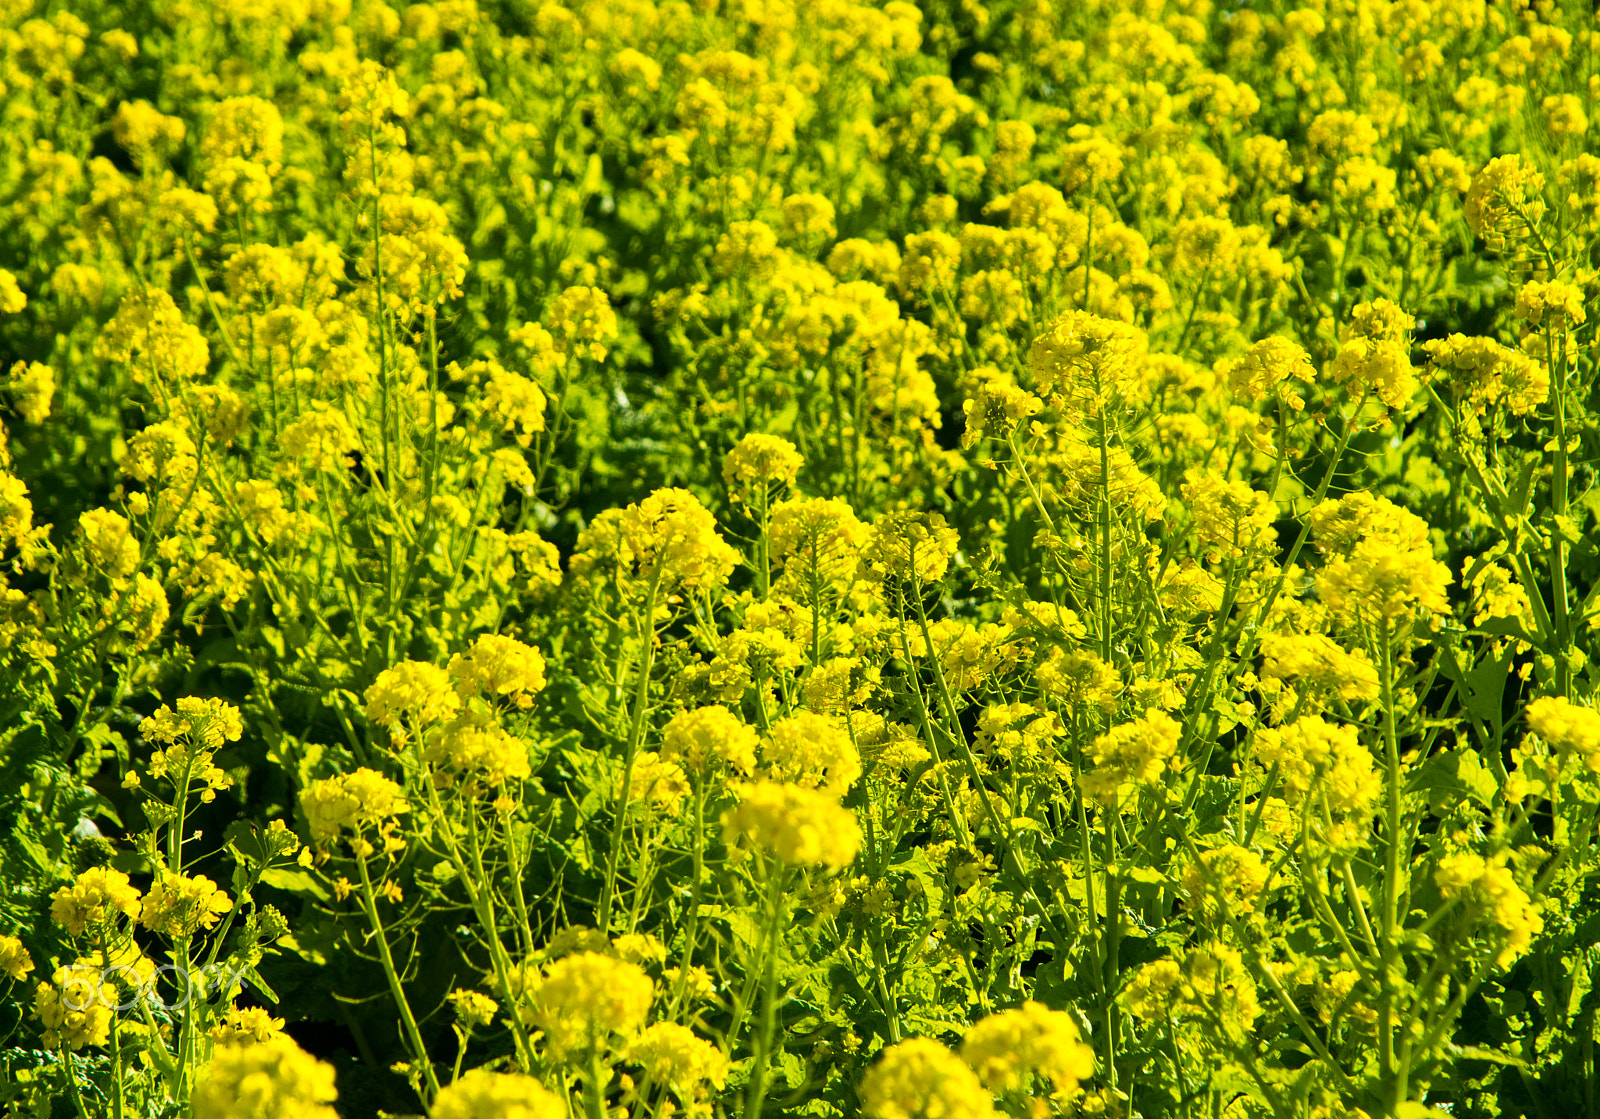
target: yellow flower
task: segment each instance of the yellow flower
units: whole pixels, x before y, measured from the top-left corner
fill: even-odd
[[[1150,708],[1142,718],[1120,725],[1097,737],[1090,745],[1088,755],[1096,768],[1082,777],[1081,786],[1085,794],[1107,804],[1114,804],[1122,788],[1131,783],[1150,783],[1158,780],[1169,766],[1176,751],[1181,732],[1181,725],[1160,710]]]
[[[1238,950],[1214,942],[1184,952],[1180,967],[1182,981],[1179,991],[1182,1007],[1189,1013],[1220,1021],[1223,1031],[1234,1041],[1247,1036],[1261,1012],[1256,985]]]
[[[1512,154],[1492,159],[1474,178],[1465,200],[1465,215],[1468,225],[1482,238],[1490,249],[1504,251],[1512,241],[1530,236],[1546,209],[1543,197],[1544,177],[1522,155]]]
[[[1205,920],[1224,920],[1228,917],[1246,917],[1255,911],[1256,901],[1267,882],[1267,868],[1257,853],[1236,844],[1228,844],[1214,850],[1205,852],[1183,872],[1182,883],[1197,913]]]
[[[212,698],[184,697],[176,700],[176,712],[163,705],[139,724],[140,733],[146,740],[172,745],[184,738],[200,750],[214,750],[229,742],[239,741],[243,732],[242,718],[238,708],[219,699]]]
[[[1546,124],[1552,134],[1558,141],[1569,136],[1580,136],[1587,131],[1588,121],[1583,108],[1583,100],[1572,94],[1546,96],[1541,102]]]
[[[320,844],[337,837],[345,827],[358,832],[366,826],[409,811],[409,807],[399,786],[375,771],[362,767],[351,773],[313,782],[301,795],[301,806],[307,817],[313,840]]]
[[[494,999],[481,992],[463,989],[457,989],[447,996],[454,1010],[457,1020],[470,1030],[488,1025],[493,1019],[498,1009],[498,1005]]]
[[[268,1041],[283,1035],[284,1019],[271,1016],[267,1010],[257,1007],[243,1008],[231,1006],[221,1020],[211,1027],[209,1034],[214,1043],[220,1046],[253,1044]]]
[[[381,672],[364,693],[366,717],[374,723],[398,731],[404,719],[422,725],[441,722],[451,717],[460,707],[460,698],[453,686],[448,671],[427,662],[405,661]]]
[[[1582,289],[1573,284],[1561,281],[1529,281],[1520,286],[1516,291],[1515,312],[1518,317],[1535,326],[1547,324],[1556,329],[1583,324],[1586,320],[1585,297]]]
[[[1270,634],[1263,639],[1261,648],[1264,659],[1261,675],[1265,679],[1302,680],[1316,687],[1335,693],[1347,701],[1371,701],[1378,697],[1380,686],[1376,668],[1362,650],[1347,651],[1324,635]]]
[[[475,1068],[441,1090],[431,1110],[432,1119],[568,1119],[569,1111],[566,1103],[535,1078],[519,1073],[497,1073]]]
[[[548,316],[550,332],[564,353],[585,353],[595,361],[604,361],[608,351],[604,343],[615,340],[618,334],[616,317],[604,292],[592,287],[573,287],[565,290],[557,297]]]
[[[1306,138],[1308,143],[1322,154],[1336,160],[1370,154],[1378,143],[1380,136],[1371,119],[1366,115],[1346,110],[1331,110],[1322,113],[1315,118],[1307,129]]]
[[[140,891],[131,885],[126,874],[109,868],[95,867],[80,873],[72,886],[60,887],[53,896],[51,911],[52,919],[75,937],[111,919],[113,913],[120,912],[129,917],[138,917],[141,908]]]
[[[758,487],[767,491],[793,484],[804,461],[792,442],[780,437],[753,432],[744,436],[723,459],[723,478],[732,490],[735,500],[749,501]]]
[[[836,499],[792,499],[773,507],[769,529],[769,549],[772,561],[782,567],[786,583],[809,588],[814,577],[822,586],[848,579],[855,569],[857,554],[869,531],[857,518],[849,505]]]
[[[723,824],[730,837],[753,841],[786,863],[840,869],[854,861],[860,841],[860,832],[854,813],[823,792],[793,785],[770,782],[738,783],[731,787],[739,798],[738,805],[724,813]]]
[[[939,513],[885,512],[874,521],[870,535],[861,549],[858,570],[861,577],[880,581],[899,580],[928,584],[942,579],[959,546],[959,535]]]
[[[422,759],[458,774],[479,773],[491,785],[501,785],[507,781],[526,779],[532,772],[527,745],[500,726],[492,714],[477,704],[428,736]]]
[[[744,276],[754,279],[770,276],[785,254],[779,249],[776,232],[763,221],[733,221],[716,243],[711,262],[713,270],[720,277]]]
[[[509,637],[485,633],[477,638],[467,653],[453,656],[448,665],[448,673],[456,678],[458,690],[464,695],[482,694],[492,701],[507,701],[522,709],[530,708],[535,694],[545,686],[545,660],[539,650]]]
[[[1067,131],[1070,141],[1062,147],[1059,153],[1063,192],[1068,195],[1084,192],[1091,193],[1103,186],[1114,183],[1122,173],[1124,165],[1124,151],[1122,147],[1097,133],[1088,125],[1076,124]]]
[[[13,406],[27,423],[40,424],[49,417],[56,383],[56,376],[53,367],[37,362],[24,363],[19,361],[12,366],[7,386],[12,395]]]
[[[1429,340],[1422,347],[1432,360],[1434,381],[1456,398],[1466,401],[1476,414],[1482,415],[1487,407],[1502,405],[1515,415],[1526,415],[1548,400],[1549,375],[1545,366],[1528,355],[1500,344],[1492,339],[1452,334],[1446,338]],[[1519,292],[1519,312],[1542,318],[1549,313],[1553,323],[1558,322],[1559,308],[1522,302]],[[1583,322],[1581,305],[1577,321]],[[1536,285],[1528,284],[1521,290],[1526,291]]]
[[[523,447],[531,446],[533,434],[546,430],[547,399],[541,387],[534,381],[505,369],[495,362],[485,361],[487,383],[483,397],[483,406],[486,412],[500,420],[502,432],[512,432],[516,442]]]
[[[808,788],[818,788],[837,798],[843,796],[860,775],[862,767],[859,753],[847,730],[837,719],[807,711],[802,711],[773,722],[763,757],[775,777]]]
[[[683,769],[673,761],[665,760],[654,751],[641,751],[635,759],[628,792],[630,801],[639,801],[671,811],[677,808],[689,791],[688,781]],[[620,795],[620,775],[617,795]]]
[[[714,759],[720,759],[741,774],[751,774],[755,765],[755,750],[758,740],[757,733],[724,706],[712,705],[676,714],[663,728],[660,757],[676,762],[697,773],[703,773]]]
[[[947,1047],[928,1038],[916,1038],[887,1047],[878,1062],[867,1072],[860,1089],[863,1114],[871,1119],[991,1119],[996,1115],[993,1100],[975,1072]]]
[[[230,912],[233,907],[227,893],[208,878],[201,876],[188,877],[180,874],[171,874],[159,877],[144,899],[138,923],[172,939],[182,939],[213,927],[221,916]]]
[[[1018,1007],[983,1018],[967,1031],[961,1047],[961,1058],[976,1071],[984,1086],[994,1092],[1003,1093],[1026,1088],[1029,1074],[1049,1079],[1056,1094],[1071,1094],[1094,1072],[1094,1050],[1083,1042],[1071,1014],[1050,1009],[1032,1000]]]
[[[44,1027],[42,1038],[45,1045],[52,1049],[64,1045],[76,1051],[88,1046],[107,1045],[114,1006],[119,1004],[120,996],[110,983],[102,983],[97,987],[84,976],[76,976],[67,968],[61,968],[54,974],[55,984],[41,981],[36,988],[33,1015]]]
[[[645,1029],[629,1047],[629,1059],[640,1065],[655,1082],[669,1085],[684,1100],[699,1095],[704,1084],[720,1090],[724,1085],[728,1066],[727,1059],[716,1046],[698,1037],[688,1028],[675,1023],[658,1022]]]
[[[1273,530],[1277,509],[1269,495],[1253,489],[1245,482],[1228,480],[1212,472],[1192,469],[1186,473],[1181,492],[1189,507],[1193,535],[1201,549],[1234,558],[1261,553],[1264,549],[1277,547]]]
[[[332,1066],[309,1055],[286,1035],[279,1035],[251,1044],[220,1045],[198,1079],[190,1100],[194,1119],[337,1119],[337,1113],[331,1105],[337,1097]]]
[[[1258,403],[1275,395],[1296,412],[1304,409],[1304,398],[1299,386],[1315,383],[1316,375],[1310,356],[1302,346],[1289,339],[1274,335],[1258,341],[1230,368],[1231,387],[1236,396],[1248,403]]]
[[[781,207],[784,227],[786,231],[804,238],[815,238],[823,240],[832,237],[835,231],[835,206],[825,196],[813,193],[802,193],[785,196]]]
[[[1046,659],[1038,666],[1036,679],[1039,686],[1046,694],[1061,698],[1071,706],[1092,705],[1107,713],[1113,711],[1122,688],[1122,681],[1117,671],[1089,650],[1070,652],[1058,645],[1052,648]]]
[[[0,268],[0,314],[18,314],[27,306],[28,298],[20,288],[14,273]]]
[[[715,519],[690,492],[681,489],[661,489],[626,510],[607,510],[579,534],[571,570],[581,578],[614,565],[625,573],[634,572],[647,582],[658,578],[661,591],[689,588],[709,588],[722,585],[738,564],[739,556],[717,533]]]
[[[1353,381],[1364,386],[1390,408],[1403,408],[1417,391],[1417,385],[1410,361],[1411,332],[1415,324],[1415,318],[1386,298],[1358,304],[1352,309],[1352,319],[1342,333],[1340,348],[1329,371],[1331,379],[1340,385]]]
[[[1046,396],[1057,392],[1069,411],[1097,414],[1111,406],[1112,402],[1137,390],[1147,341],[1143,332],[1130,325],[1082,311],[1069,311],[1054,320],[1036,337],[1026,360],[1035,380],[1035,391]]]
[[[0,936],[0,971],[14,981],[21,981],[35,968],[31,957],[20,939],[8,936]]]
[[[961,254],[959,242],[948,234],[936,231],[907,235],[897,279],[897,283],[902,296],[925,304],[933,300],[937,291],[947,290],[952,286],[960,264]]]
[[[1517,883],[1505,863],[1508,853],[1489,859],[1470,852],[1458,852],[1442,857],[1433,877],[1444,898],[1462,898],[1470,912],[1497,928],[1506,941],[1496,958],[1498,966],[1506,967],[1528,950],[1533,936],[1543,930],[1543,922],[1535,904]]]
[[[1123,1001],[1132,1014],[1147,1021],[1158,1021],[1172,1012],[1182,978],[1178,964],[1171,960],[1159,960],[1145,965],[1134,972],[1122,994]]]
[[[983,385],[975,396],[966,400],[963,405],[967,428],[961,439],[962,449],[969,449],[986,437],[1002,440],[1008,439],[1021,422],[1039,413],[1044,403],[1036,396],[1020,388],[991,381]]]
[[[1278,766],[1279,788],[1285,799],[1300,802],[1310,798],[1312,805],[1324,805],[1334,817],[1353,816],[1356,827],[1370,815],[1382,793],[1382,781],[1375,768],[1370,751],[1360,743],[1356,726],[1330,724],[1317,715],[1306,715],[1279,730],[1263,729],[1257,732],[1254,743],[1256,761],[1264,767]]]
[[[1580,706],[1565,698],[1547,696],[1536,699],[1527,706],[1524,713],[1530,728],[1557,750],[1576,752],[1593,773],[1600,774],[1600,713],[1591,708]]]
[[[139,545],[132,533],[132,527],[125,517],[106,509],[91,509],[80,515],[78,524],[88,562],[114,584],[121,583],[134,573],[139,563]]]
[[[209,365],[209,345],[198,329],[185,320],[168,292],[157,288],[130,291],[122,300],[115,315],[102,329],[95,345],[96,356],[134,366],[136,378],[143,380],[147,373],[153,373],[158,380],[192,381],[203,376]]]
[[[1383,498],[1360,492],[1324,501],[1311,511],[1311,522],[1322,549],[1338,553],[1318,574],[1315,581],[1319,597],[1338,617],[1347,620],[1401,619],[1415,613],[1444,614],[1450,610],[1444,590],[1453,579],[1447,567],[1433,559],[1426,522]]]
[[[537,1019],[546,1033],[551,1052],[560,1059],[607,1045],[611,1034],[632,1034],[644,1025],[654,996],[654,983],[638,965],[595,952],[583,951],[561,958],[547,967],[544,980],[533,995]]]
[[[278,109],[272,102],[253,96],[225,98],[213,108],[200,142],[200,154],[207,163],[218,164],[230,159],[239,159],[261,163],[271,174],[277,171],[283,155],[283,121]]]

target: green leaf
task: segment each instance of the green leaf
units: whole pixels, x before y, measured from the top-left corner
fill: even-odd
[[[260,880],[261,884],[303,896],[311,896],[321,901],[327,901],[330,895],[317,879],[305,871],[297,868],[270,868],[262,872]]]
[[[1498,783],[1484,766],[1478,754],[1472,751],[1451,750],[1431,756],[1413,771],[1407,785],[1407,792],[1429,792],[1457,797],[1468,796],[1485,806],[1491,805],[1498,791]],[[1443,798],[1435,796],[1430,798],[1436,801]]]

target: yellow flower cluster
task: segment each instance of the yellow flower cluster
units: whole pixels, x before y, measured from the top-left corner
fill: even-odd
[[[210,1038],[217,1046],[241,1046],[270,1041],[283,1035],[284,1019],[272,1016],[266,1009],[258,1007],[231,1007],[209,1031]]]
[[[157,933],[176,940],[189,938],[197,933],[214,927],[219,918],[232,910],[233,904],[226,892],[206,877],[169,874],[158,878],[144,898],[138,922]]]
[[[1426,522],[1383,498],[1359,491],[1343,498],[1324,501],[1311,511],[1311,522],[1321,547],[1334,555],[1316,577],[1317,592],[1325,605],[1341,619],[1356,623],[1386,624],[1403,621],[1416,614],[1441,614],[1450,611],[1444,590],[1453,579],[1447,567],[1433,558]]]
[[[337,1113],[332,1105],[337,1098],[334,1068],[303,1051],[293,1040],[282,1034],[253,1043],[220,1045],[194,1087],[190,1102],[195,1119],[336,1119]]]
[[[1496,957],[1497,966],[1506,967],[1527,951],[1532,940],[1544,927],[1543,919],[1536,906],[1505,864],[1507,855],[1488,859],[1471,852],[1456,852],[1442,857],[1434,874],[1435,883],[1446,898],[1458,898],[1484,922],[1495,927],[1504,943]]]
[[[1272,532],[1276,508],[1269,495],[1238,481],[1232,481],[1204,471],[1191,470],[1180,490],[1189,508],[1194,536],[1199,547],[1214,554],[1231,558],[1254,556],[1276,545]]]
[[[723,458],[723,478],[737,500],[749,501],[756,492],[766,493],[793,484],[804,461],[792,442],[781,437],[756,433],[744,436]]]
[[[689,793],[690,789],[686,773],[677,763],[664,759],[656,751],[641,751],[635,760],[628,795],[630,800],[639,801],[670,811],[675,810]],[[619,776],[616,795],[621,796],[621,781]]]
[[[460,707],[460,698],[452,682],[452,672],[427,662],[405,661],[382,671],[364,693],[366,717],[375,724],[390,728],[395,734],[403,734],[402,723],[408,720],[415,725],[423,726],[444,721],[454,715]]]
[[[723,824],[730,838],[752,841],[789,865],[842,869],[855,859],[860,842],[860,831],[853,812],[823,791],[790,784],[765,781],[734,784],[733,788],[740,801],[724,815]]]
[[[786,587],[809,587],[813,578],[825,586],[848,580],[853,576],[859,552],[870,530],[859,521],[850,505],[836,499],[794,499],[775,506],[772,511],[769,535],[770,554],[774,562],[782,566]]]
[[[176,712],[163,704],[139,725],[140,733],[147,740],[171,746],[185,739],[196,749],[211,751],[216,750],[226,743],[239,741],[244,730],[239,708],[218,699],[185,697],[176,700]]]
[[[577,1057],[609,1044],[612,1034],[631,1035],[644,1026],[655,994],[654,983],[638,965],[597,952],[581,951],[552,962],[533,995],[536,1019],[545,1031],[550,1050],[559,1057]]]
[[[860,574],[865,578],[884,581],[901,581],[925,584],[934,583],[944,577],[959,546],[959,535],[939,513],[890,513],[882,514],[873,524],[870,533],[860,549]]]
[[[422,754],[423,760],[458,775],[478,774],[493,787],[508,781],[526,779],[531,773],[529,750],[523,742],[500,726],[491,713],[481,709],[465,711],[427,736]]]
[[[1107,805],[1115,805],[1128,785],[1156,783],[1171,765],[1181,736],[1181,725],[1163,711],[1151,707],[1141,718],[1119,725],[1094,739],[1087,750],[1095,768],[1082,776],[1081,785],[1085,794]]]
[[[53,896],[51,918],[73,936],[78,936],[112,921],[118,912],[132,919],[138,917],[141,910],[141,892],[131,885],[128,876],[120,871],[102,867],[92,867],[78,875],[73,885],[60,887]]]
[[[1576,753],[1593,774],[1600,774],[1600,713],[1591,708],[1578,705],[1565,698],[1547,696],[1536,699],[1526,707],[1524,715],[1530,728],[1557,750]]]
[[[108,1042],[114,1006],[118,1005],[120,997],[111,983],[97,983],[62,967],[53,974],[54,983],[40,982],[35,991],[33,1016],[44,1026],[42,1040],[50,1048],[66,1047],[76,1051],[88,1046],[105,1046]]]
[[[1417,384],[1410,360],[1411,333],[1416,319],[1390,300],[1378,299],[1354,306],[1350,322],[1342,332],[1340,348],[1329,370],[1330,378],[1337,384],[1358,386],[1362,392],[1370,392],[1391,409],[1405,408],[1416,391]]]
[[[860,1091],[863,1114],[873,1119],[948,1119],[957,1115],[969,1119],[988,1119],[996,1114],[992,1097],[971,1067],[945,1046],[927,1038],[916,1038],[888,1047],[862,1080]]]
[[[433,1119],[567,1119],[568,1109],[562,1099],[533,1077],[517,1073],[497,1073],[475,1068],[442,1089],[432,1108]]]
[[[1122,997],[1128,1009],[1138,1017],[1152,1021],[1181,1016],[1203,1016],[1217,1019],[1232,1040],[1246,1036],[1261,1013],[1257,986],[1237,949],[1214,942],[1184,951],[1176,960],[1159,960],[1137,969],[1125,988]]]
[[[1094,1052],[1082,1039],[1071,1014],[1051,1009],[1031,1000],[1016,1008],[982,1018],[965,1033],[960,1051],[962,1059],[977,1072],[978,1078],[991,1092],[1004,1093],[1025,1089],[1030,1075],[1047,1079],[1058,1097],[1071,1096],[1094,1072]]]
[[[9,936],[0,936],[0,973],[5,975],[14,982],[21,982],[34,968],[34,964],[21,939]]]
[[[623,510],[606,510],[580,533],[571,566],[574,576],[590,579],[611,570],[657,584],[664,590],[710,588],[723,584],[738,564],[738,555],[717,533],[715,519],[693,495],[683,489],[662,489]]]
[[[728,1060],[716,1046],[698,1037],[687,1027],[672,1022],[657,1022],[643,1030],[628,1048],[629,1059],[642,1066],[648,1076],[658,1083],[667,1084],[684,1100],[699,1096],[706,1088],[719,1089],[724,1086],[728,1069]]]
[[[1224,924],[1230,918],[1246,918],[1255,911],[1257,901],[1267,883],[1267,868],[1257,853],[1237,844],[1228,844],[1214,850],[1204,852],[1187,867],[1182,876],[1183,887],[1201,919]]]
[[[772,724],[762,757],[775,779],[806,788],[818,788],[837,799],[843,796],[860,776],[862,768],[859,752],[846,727],[833,717],[801,710]]]
[[[1264,638],[1261,645],[1263,659],[1262,678],[1301,683],[1308,688],[1329,692],[1348,702],[1375,700],[1379,696],[1380,684],[1376,668],[1362,650],[1348,651],[1323,634],[1274,633]]]
[[[534,697],[545,685],[545,661],[539,650],[509,637],[493,634],[485,634],[478,637],[466,653],[453,655],[446,670],[457,682],[457,689],[465,696],[482,694],[492,702],[507,702],[522,710],[531,707]]]
[[[1280,729],[1259,729],[1254,740],[1255,758],[1264,767],[1277,766],[1280,789],[1292,803],[1324,808],[1336,821],[1351,816],[1349,829],[1336,829],[1335,837],[1355,835],[1374,809],[1382,793],[1382,779],[1377,772],[1370,752],[1360,741],[1355,726],[1331,724],[1316,715],[1306,715]]]
[[[694,773],[704,773],[714,760],[720,760],[739,773],[749,775],[754,769],[758,734],[724,706],[712,705],[681,712],[671,718],[663,728],[660,751],[660,758],[678,763]]]
[[[358,833],[368,826],[410,811],[401,787],[376,771],[362,767],[350,773],[312,782],[301,795],[301,806],[306,816],[313,840],[320,845],[337,838],[345,828]]]
[[[1229,376],[1232,390],[1238,398],[1249,403],[1258,403],[1271,399],[1279,400],[1293,411],[1302,411],[1306,405],[1302,387],[1316,382],[1316,371],[1304,347],[1290,339],[1274,335],[1258,341],[1240,358],[1231,365]]]

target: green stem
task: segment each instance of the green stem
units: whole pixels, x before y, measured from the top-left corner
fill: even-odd
[[[624,767],[608,850],[605,881],[598,911],[597,926],[602,934],[609,935],[611,911],[614,903],[619,859],[634,769],[641,737],[654,653],[654,610],[665,564],[665,557],[657,555],[655,568],[637,629],[643,643],[642,659],[624,754]]]
[[[777,1012],[777,954],[785,908],[783,886],[786,869],[780,860],[775,869],[769,869],[768,900],[769,917],[764,956],[763,1001],[743,1119],[759,1119],[765,1102],[767,1067],[769,1062]]]
[[[1116,1058],[1119,1025],[1115,997],[1120,969],[1120,878],[1117,872],[1115,835],[1117,815],[1115,806],[1106,812],[1104,884],[1105,894],[1105,934],[1103,940],[1102,980],[1104,992],[1104,1020],[1106,1052],[1106,1073],[1110,1088],[1117,1088]]]
[[[361,899],[379,949],[380,959],[392,995],[399,1011],[404,1032],[414,1058],[420,1067],[428,1089],[424,1104],[430,1105],[441,1089],[394,963],[384,927],[378,913],[376,898],[367,866],[367,856],[358,852],[356,856],[362,887]]]
[[[1398,946],[1401,846],[1401,771],[1393,685],[1394,665],[1393,636],[1390,626],[1384,621],[1380,629],[1381,671],[1381,695],[1384,712],[1383,727],[1386,769],[1385,869],[1379,943],[1381,954],[1379,980],[1379,1057],[1381,1074],[1389,1090],[1391,1103],[1397,1105],[1405,1100],[1406,1071],[1395,1066],[1396,1005],[1395,974],[1398,968]]]

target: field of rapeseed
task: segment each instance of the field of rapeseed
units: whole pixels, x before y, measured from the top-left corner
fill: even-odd
[[[1570,0],[785,0],[7,0],[0,27],[0,1114],[39,1118],[866,1119],[1599,1117],[1600,830],[1597,505],[1600,219],[1600,21]]]

